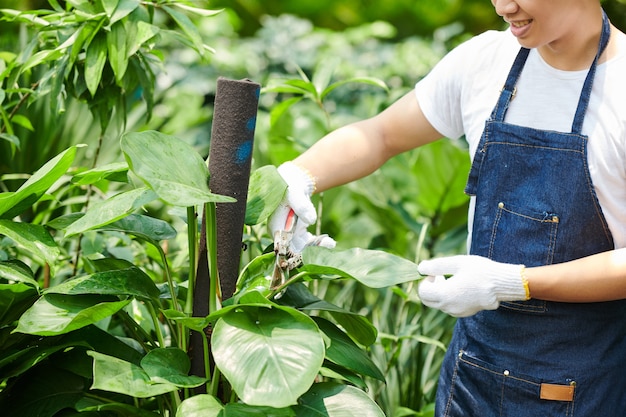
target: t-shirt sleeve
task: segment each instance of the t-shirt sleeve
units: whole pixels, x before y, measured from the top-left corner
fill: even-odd
[[[421,108],[426,118],[437,131],[446,137],[457,140],[465,134],[462,103],[463,93],[463,88],[471,82],[472,73],[476,70],[476,58],[486,46],[494,40],[495,32],[491,31],[477,36],[458,46],[450,52],[421,80],[415,85],[415,93]]]

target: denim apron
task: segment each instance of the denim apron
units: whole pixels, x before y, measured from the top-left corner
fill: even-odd
[[[498,310],[481,312],[471,317],[459,319],[442,367],[436,402],[436,416],[491,417],[626,416],[626,300],[597,303],[561,303],[532,299],[528,301],[502,303]],[[515,93],[515,86],[530,50],[521,49],[512,67],[504,88],[485,128],[471,167],[466,192],[477,197],[470,252],[501,262],[536,266],[563,262],[614,249],[614,243],[594,190],[587,164],[587,137],[581,133],[598,59],[608,42],[610,31],[608,19],[604,14],[602,34],[598,52],[586,78],[570,133],[541,130],[504,123],[505,113]]]

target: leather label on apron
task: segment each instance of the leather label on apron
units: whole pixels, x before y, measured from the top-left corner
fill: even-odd
[[[562,385],[542,383],[540,391],[540,398],[544,400],[561,401],[571,402],[574,398],[575,384],[566,385]]]

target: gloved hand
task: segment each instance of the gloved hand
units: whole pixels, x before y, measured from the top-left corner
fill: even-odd
[[[305,246],[313,245],[334,248],[336,244],[334,240],[326,235],[316,236],[306,230],[311,225],[317,220],[317,213],[311,201],[311,196],[315,189],[314,179],[309,173],[292,162],[285,162],[276,169],[288,186],[285,197],[270,218],[268,225],[273,236],[275,236],[275,232],[281,230],[285,230],[289,213],[292,208],[298,218],[297,222],[293,230],[293,235],[290,246],[291,251],[295,253],[299,253],[303,250]]]
[[[524,276],[524,265],[499,263],[484,257],[473,255],[461,255],[422,261],[418,266],[419,273],[428,276],[418,285],[418,293],[423,304],[443,311],[453,316],[460,317],[470,316],[482,310],[494,310],[498,308],[501,301],[513,301],[528,300],[530,296],[527,282]],[[453,275],[446,279],[443,275]]]

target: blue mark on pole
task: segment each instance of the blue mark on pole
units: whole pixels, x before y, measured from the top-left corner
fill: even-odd
[[[252,145],[253,143],[251,139],[240,144],[236,150],[235,161],[238,165],[242,165],[246,163],[250,159],[252,151]]]
[[[246,124],[246,128],[250,131],[254,131],[256,124],[256,116],[249,118]]]

